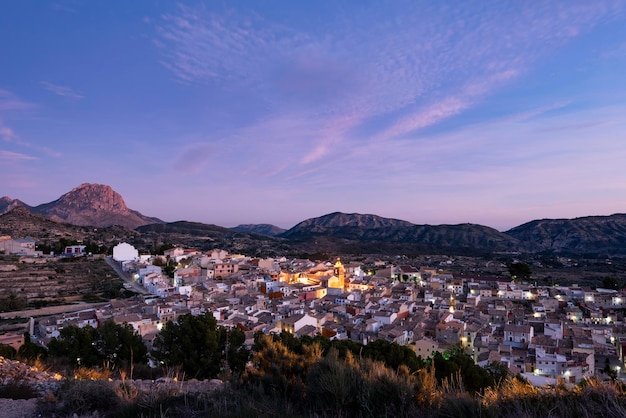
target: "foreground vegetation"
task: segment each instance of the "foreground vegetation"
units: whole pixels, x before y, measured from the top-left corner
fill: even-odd
[[[417,357],[411,348],[379,340],[365,346],[351,341],[331,341],[323,337],[297,338],[287,333],[272,336],[257,334],[252,350],[245,350],[241,331],[224,329],[216,326],[210,314],[196,317],[182,316],[177,324],[168,324],[150,356],[163,362],[158,369],[150,369],[146,364],[146,353],[128,327],[105,322],[99,331],[91,329],[67,331],[44,353],[29,345],[18,353],[4,352],[35,363],[38,368],[56,369],[67,377],[59,389],[39,397],[37,414],[43,417],[87,416],[110,417],[360,417],[590,417],[595,416],[626,417],[626,391],[622,383],[591,380],[575,387],[560,386],[535,388],[521,378],[508,375],[507,369],[496,363],[484,368],[475,365],[469,356],[458,350],[439,353],[428,359]],[[36,392],[27,390],[25,382],[13,381],[0,388],[0,397],[36,397]],[[183,379],[196,377],[202,379],[219,378],[223,383],[210,388]],[[154,383],[140,382],[132,379],[142,378]]]
[[[592,380],[573,388],[562,386],[537,389],[521,379],[508,377],[476,393],[469,393],[459,373],[438,380],[435,363],[414,373],[404,366],[395,370],[378,361],[354,357],[349,351],[344,359],[334,348],[324,357],[318,346],[308,346],[302,355],[293,354],[280,342],[265,340],[263,351],[255,354],[253,366],[241,375],[228,377],[225,384],[218,389],[199,391],[186,388],[173,377],[168,384],[158,385],[149,390],[142,389],[133,382],[122,380],[68,380],[58,392],[40,399],[37,413],[43,417],[87,416],[96,417],[390,417],[483,417],[488,418],[521,417],[626,417],[626,394],[622,384]]]

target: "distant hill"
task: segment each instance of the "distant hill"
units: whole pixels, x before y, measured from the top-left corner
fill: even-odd
[[[302,222],[280,235],[284,238],[301,241],[322,237],[363,242],[378,242],[412,244],[419,246],[446,248],[472,248],[480,250],[516,250],[524,246],[518,240],[492,228],[473,224],[445,225],[416,225],[406,221],[381,217],[376,215],[350,214],[336,212],[317,218],[312,218]]]
[[[17,207],[24,207],[28,208],[28,205],[27,205],[23,202],[17,199],[11,199],[11,198],[7,196],[2,196],[4,197],[0,197],[0,215],[7,213]]]
[[[558,252],[567,251],[583,253],[596,253],[601,252],[626,254],[626,214],[615,214],[608,216],[593,216],[570,219],[545,219],[532,221],[508,230],[506,234],[523,242],[528,246],[530,251],[534,252],[546,250],[553,250]]]
[[[289,243],[284,240],[255,233],[243,232],[215,225],[184,221],[176,221],[178,222],[144,225],[136,229],[141,235],[145,241],[157,243],[168,243],[206,250],[218,248],[224,249],[232,253],[239,252],[250,255],[262,254],[267,255],[283,255],[292,251]]]
[[[271,237],[275,237],[285,232],[286,230],[282,228],[269,224],[242,224],[230,229],[241,232],[245,232],[254,233]]]
[[[114,225],[118,225],[133,229],[139,226],[154,223],[162,223],[160,219],[145,216],[138,212],[127,207],[122,197],[109,186],[85,183],[65,194],[55,201],[32,207],[28,206],[17,200],[12,200],[7,197],[2,198],[0,205],[0,210],[20,206],[27,207],[31,212],[45,216],[52,220],[82,226],[108,227]]]
[[[42,233],[49,233],[60,236],[71,235],[77,231],[73,226],[56,222],[44,216],[32,213],[26,206],[19,206],[1,215],[0,216],[0,235],[9,235],[16,238],[33,237],[40,237]]]
[[[205,224],[197,222],[181,221],[175,221],[177,222],[165,223],[155,223],[141,226],[136,228],[136,230],[143,233],[148,232],[152,232],[164,234],[178,234],[198,236],[230,235],[234,235],[236,233],[228,228],[210,224]]]
[[[94,228],[90,226],[79,226],[54,221],[42,215],[32,213],[27,207],[16,207],[16,208],[0,216],[0,235],[8,235],[15,238],[33,237],[40,244],[54,245],[61,239],[84,241],[91,241],[99,244],[114,245],[122,241],[128,241],[132,242],[140,235],[136,231],[120,226],[115,226],[99,228]]]

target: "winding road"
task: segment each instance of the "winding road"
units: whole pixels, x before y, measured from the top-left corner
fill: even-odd
[[[129,277],[127,273],[123,271],[120,264],[114,260],[110,256],[106,256],[106,261],[108,264],[124,282],[130,284],[133,291],[142,294],[150,294],[148,290],[139,284],[130,277]]]

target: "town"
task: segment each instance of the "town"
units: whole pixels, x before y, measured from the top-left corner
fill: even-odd
[[[110,318],[117,324],[129,324],[140,335],[148,348],[165,323],[185,314],[211,313],[219,325],[231,329],[236,327],[245,332],[247,346],[251,346],[258,331],[268,334],[287,332],[299,337],[321,335],[330,339],[350,340],[364,344],[380,339],[410,347],[423,359],[459,346],[481,367],[497,361],[507,367],[512,375],[520,375],[536,386],[558,383],[575,384],[593,376],[605,380],[623,378],[626,331],[623,322],[626,296],[622,291],[578,286],[538,286],[526,277],[494,277],[451,274],[444,266],[415,266],[402,264],[402,259],[375,261],[372,267],[339,259],[317,262],[306,259],[258,258],[217,249],[206,252],[180,247],[166,249],[163,255],[140,254],[130,243],[119,243],[108,260],[125,281],[124,286],[141,296],[125,299],[116,299],[89,309],[38,318],[30,322],[31,334],[43,344],[58,336],[61,329],[70,325],[95,327]],[[0,335],[0,342],[18,348],[23,342],[23,336],[15,333]],[[65,248],[64,257],[86,257],[84,244]]]

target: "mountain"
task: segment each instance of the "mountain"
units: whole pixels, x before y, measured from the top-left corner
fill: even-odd
[[[321,217],[308,219],[302,222],[280,235],[280,237],[292,240],[302,241],[314,239],[320,237],[362,242],[378,242],[412,244],[416,247],[429,248],[447,248],[451,249],[470,248],[481,250],[495,250],[499,251],[516,250],[525,246],[515,238],[488,227],[474,224],[444,225],[416,225],[409,222],[396,219],[384,218],[376,215],[350,214],[335,212]]]
[[[254,233],[271,237],[275,237],[285,232],[286,230],[282,228],[269,224],[242,224],[230,229],[237,231]]]
[[[615,214],[608,216],[593,216],[570,219],[549,219],[535,220],[513,228],[504,233],[526,243],[531,251],[553,250],[559,252],[565,251],[583,253],[596,253],[601,252],[626,254],[626,214]]]
[[[135,231],[119,226],[114,226],[94,229],[93,227],[72,225],[68,223],[60,223],[38,214],[33,213],[25,206],[19,206],[0,216],[0,235],[8,235],[14,238],[32,237],[36,239],[38,244],[55,245],[62,239],[68,240],[89,241],[108,246],[115,245],[121,241],[134,242],[140,234]]]
[[[25,203],[17,199],[11,199],[11,198],[7,196],[2,196],[4,197],[0,197],[0,215],[4,214],[12,210],[17,207],[29,207]]]
[[[121,195],[116,192],[109,186],[105,185],[84,183],[52,202],[30,208],[32,212],[43,215],[55,221],[69,223],[74,225],[103,227],[118,225],[133,229],[139,226],[155,223],[162,223],[161,219],[147,217],[136,211],[129,209],[126,205]]]

